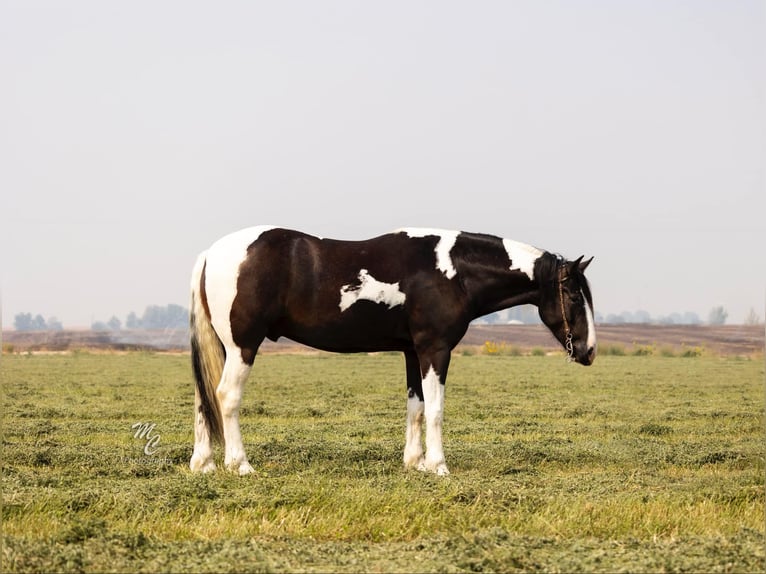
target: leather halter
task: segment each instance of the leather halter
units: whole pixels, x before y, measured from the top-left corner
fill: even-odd
[[[567,361],[571,363],[574,359],[574,353],[571,329],[570,328],[567,318],[564,304],[563,283],[568,278],[565,265],[559,268],[558,288],[559,286],[559,299],[560,305],[564,328],[565,338],[564,346],[567,353]]]

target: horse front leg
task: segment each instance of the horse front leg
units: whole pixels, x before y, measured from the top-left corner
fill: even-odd
[[[440,476],[444,476],[449,474],[443,450],[442,437],[442,431],[444,415],[445,391],[445,386],[450,357],[450,350],[441,350],[433,352],[419,352],[419,361],[422,378],[422,388],[424,408],[423,412],[426,424],[426,452],[422,467],[419,465],[418,469],[433,472]]]
[[[239,349],[235,351],[228,351],[220,383],[217,388],[216,393],[221,409],[225,447],[225,466],[230,470],[237,472],[241,475],[249,474],[255,471],[247,459],[242,440],[239,422],[239,413],[242,395],[245,383],[252,367],[241,359]]]

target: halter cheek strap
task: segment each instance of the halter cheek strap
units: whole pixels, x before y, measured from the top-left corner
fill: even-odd
[[[564,271],[564,267],[560,269],[558,285],[559,287],[559,299],[565,334],[565,341],[564,345],[567,353],[567,362],[572,362],[574,359],[574,355],[572,335],[567,318],[564,304],[563,285],[564,280],[567,278]]]

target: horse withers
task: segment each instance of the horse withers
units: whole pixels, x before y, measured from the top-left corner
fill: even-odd
[[[263,226],[245,229],[222,238],[198,257],[192,276],[191,327],[192,362],[195,379],[195,445],[189,468],[197,472],[214,471],[213,440],[225,444],[225,467],[244,475],[253,472],[243,446],[238,419],[243,387],[262,341],[285,337],[317,349],[336,352],[402,351],[405,357],[407,392],[405,466],[442,475],[449,474],[441,442],[445,387],[451,351],[462,338],[473,318],[521,304],[537,304],[541,319],[567,351],[568,358],[583,365],[591,365],[597,352],[592,297],[584,272],[591,260],[569,260],[529,245],[484,234],[432,229],[406,228],[365,241],[343,241],[320,238],[284,228]],[[421,438],[422,423],[426,426],[424,450]]]

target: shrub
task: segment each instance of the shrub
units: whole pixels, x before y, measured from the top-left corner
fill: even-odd
[[[702,356],[704,353],[704,347],[700,346],[687,347],[686,345],[682,343],[682,350],[680,354],[681,357],[690,358],[694,358]]]
[[[488,355],[509,356],[521,356],[521,350],[505,343],[498,343],[491,341],[485,341],[483,348],[483,352]]]
[[[655,354],[656,347],[653,345],[635,345],[634,343],[634,348],[632,354],[635,356],[650,356]]]
[[[625,356],[626,352],[625,347],[621,345],[611,344],[599,346],[599,353],[606,356],[610,355],[615,356]]]

